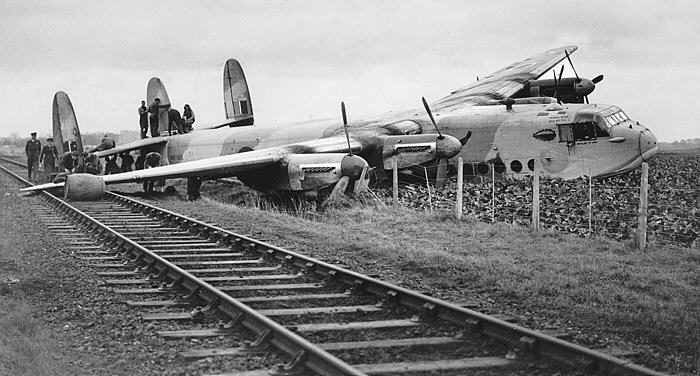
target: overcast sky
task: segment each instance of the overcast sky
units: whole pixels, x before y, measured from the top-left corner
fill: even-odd
[[[251,92],[256,125],[272,126],[293,121],[339,116],[340,100],[346,101],[350,119],[394,109],[419,108],[421,95],[433,102],[451,91],[514,62],[551,48],[573,43],[580,48],[572,57],[579,75],[591,78],[604,73],[605,77],[591,96],[592,102],[619,105],[632,118],[649,127],[662,142],[700,137],[697,106],[700,101],[700,2],[694,1],[398,1],[52,1],[0,0],[0,125],[0,136],[27,136],[33,130],[43,136],[51,133],[51,106],[54,93],[61,89],[71,97],[81,130],[88,132],[138,130],[137,108],[145,95],[147,81],[155,75],[163,80],[175,109],[189,102],[198,117],[195,126],[224,118],[222,91],[222,65],[228,57],[237,57],[244,69]],[[574,74],[567,65],[564,76]]]

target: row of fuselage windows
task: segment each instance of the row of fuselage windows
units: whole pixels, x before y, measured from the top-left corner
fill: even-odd
[[[526,173],[533,172],[535,167],[535,159],[529,159],[525,164],[518,160],[509,161],[508,166],[503,162],[496,162],[492,164],[483,162],[481,163],[466,163],[464,166],[464,175],[483,175],[490,174],[493,167],[493,172],[500,174],[507,172],[518,173]]]

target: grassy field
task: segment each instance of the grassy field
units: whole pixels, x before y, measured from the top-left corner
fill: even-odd
[[[380,278],[457,302],[476,301],[480,303],[480,311],[506,312],[520,316],[523,325],[538,329],[555,329],[567,332],[573,341],[592,346],[617,346],[637,349],[646,348],[643,363],[657,369],[688,372],[699,369],[695,363],[700,357],[700,251],[686,248],[652,246],[644,252],[636,251],[632,244],[599,237],[582,238],[551,231],[535,233],[525,228],[502,223],[486,224],[473,219],[457,221],[451,215],[372,206],[331,209],[321,214],[311,211],[288,213],[240,206],[221,202],[221,186],[210,187],[219,200],[206,199],[193,203],[174,198],[160,198],[157,203],[179,212],[331,262],[343,263],[360,272],[377,274]],[[238,200],[241,194],[235,194],[229,199]]]

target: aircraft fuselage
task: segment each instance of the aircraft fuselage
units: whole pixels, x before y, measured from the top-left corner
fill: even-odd
[[[637,167],[656,153],[656,139],[649,129],[630,119],[617,106],[594,104],[560,104],[552,103],[515,105],[508,111],[504,105],[472,106],[448,112],[436,113],[436,121],[443,132],[461,140],[470,131],[471,136],[459,155],[452,159],[453,164],[459,156],[468,164],[473,174],[491,175],[491,165],[497,173],[517,177],[531,174],[538,162],[545,175],[569,179],[584,175],[603,176],[618,174]],[[180,135],[170,136],[161,153],[165,154],[163,164],[173,164],[271,147],[290,145],[303,149],[304,142],[342,133],[342,126],[336,118],[288,125],[274,128],[265,126],[211,129]],[[368,139],[379,134],[391,135],[402,134],[435,134],[425,114],[418,111],[409,111],[379,118],[383,121],[358,121],[349,125],[350,136],[358,145],[370,145]],[[365,150],[360,146],[357,152],[375,166],[376,150]],[[323,153],[317,144],[312,152]]]

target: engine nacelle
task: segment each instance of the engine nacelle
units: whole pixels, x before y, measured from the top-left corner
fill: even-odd
[[[92,174],[77,173],[75,174],[67,175],[64,188],[64,199],[68,200],[83,201],[89,201],[101,199],[105,192],[105,184],[101,176],[92,175]]]
[[[387,136],[384,143],[383,148],[384,170],[392,169],[392,157],[397,156],[398,169],[408,168],[417,165],[443,158],[448,159],[458,155],[462,146],[459,140],[454,137],[446,134],[442,139],[436,134],[421,134],[419,135]]]
[[[359,179],[363,169],[369,165],[365,160],[358,156],[352,156],[342,153],[319,153],[317,154],[289,154],[280,165],[240,174],[238,176],[244,183],[258,190],[270,193],[284,191],[314,191],[336,183],[344,176],[348,176],[352,180]]]

